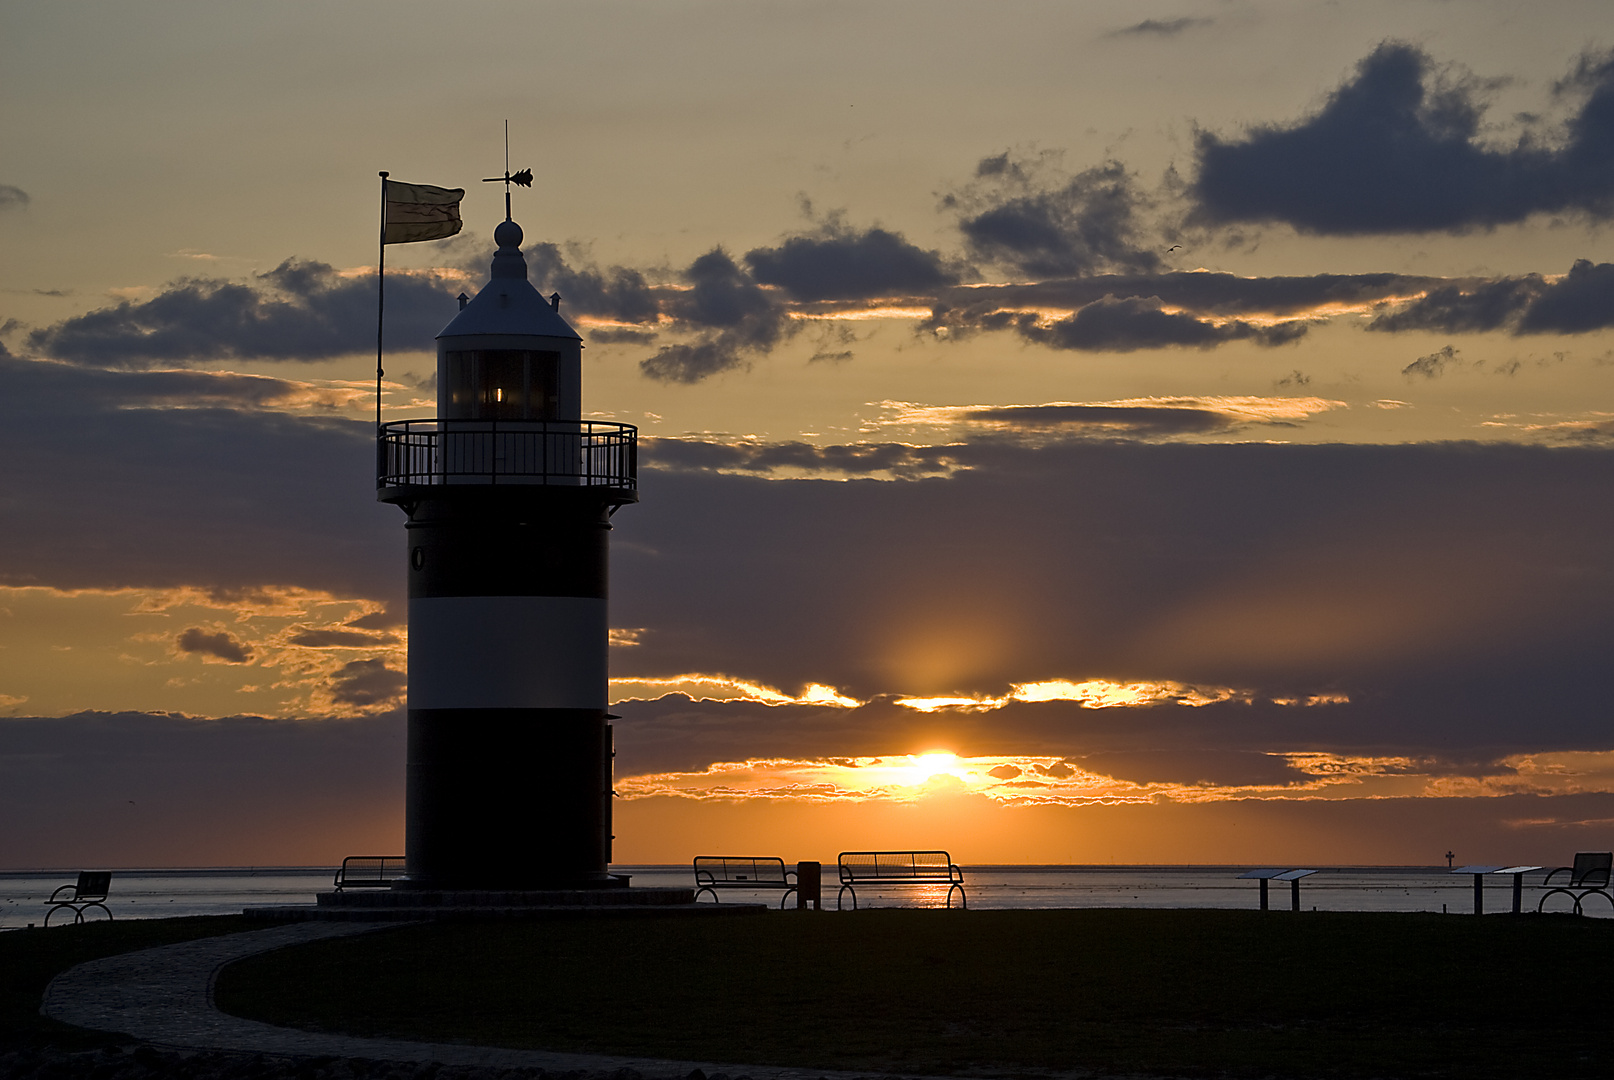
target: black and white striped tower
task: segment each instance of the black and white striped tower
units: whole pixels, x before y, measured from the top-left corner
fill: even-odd
[[[378,498],[406,511],[409,605],[406,854],[409,886],[435,890],[521,890],[613,887],[627,882],[608,873],[611,841],[611,733],[607,708],[607,594],[610,515],[636,495],[636,429],[581,419],[581,338],[559,314],[559,296],[545,300],[528,280],[520,227],[507,217],[496,229],[491,279],[438,336],[438,418],[385,423],[379,439]]]

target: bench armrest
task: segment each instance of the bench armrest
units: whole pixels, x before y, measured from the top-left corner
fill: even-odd
[[[1563,873],[1572,875],[1572,867],[1557,867],[1550,870],[1540,884],[1544,887],[1549,886],[1554,876],[1560,873]]]
[[[76,884],[65,884],[56,888],[45,903],[74,902],[76,898]],[[64,899],[62,896],[64,889],[68,894]]]

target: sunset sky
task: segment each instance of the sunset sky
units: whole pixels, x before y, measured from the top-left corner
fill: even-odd
[[[584,335],[584,411],[641,428],[641,501],[614,518],[612,606],[618,862],[677,862],[719,851],[831,860],[841,848],[947,847],[958,862],[1293,863],[1563,862],[1614,837],[1614,8],[1598,2],[1219,0],[885,0],[218,4],[0,1],[0,508],[0,867],[316,864],[403,847],[404,516],[374,501],[373,405],[377,176],[467,189],[462,235],[388,250],[388,419],[434,414],[434,335],[486,278],[509,119],[511,167],[537,176],[514,200],[534,281]]]

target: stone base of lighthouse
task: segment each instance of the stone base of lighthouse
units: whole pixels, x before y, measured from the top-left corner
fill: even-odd
[[[694,903],[693,888],[672,887],[548,890],[426,890],[395,887],[389,890],[361,890],[318,894],[315,905],[261,912],[262,916],[285,920],[304,919],[381,922],[450,919],[562,918],[624,916],[713,916],[757,914],[768,910],[762,903]]]
[[[769,910],[766,903],[695,903],[693,887],[626,887],[607,889],[508,890],[432,890],[395,887],[391,889],[361,889],[317,894],[315,904],[246,906],[242,914],[267,922],[320,921],[404,922],[435,920],[467,920],[644,917],[717,917],[761,914]]]

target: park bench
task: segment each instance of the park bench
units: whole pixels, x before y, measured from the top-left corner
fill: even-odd
[[[1547,899],[1560,892],[1573,900],[1575,914],[1583,914],[1582,902],[1588,895],[1602,895],[1614,906],[1614,895],[1610,891],[1611,869],[1614,869],[1614,852],[1580,852],[1575,855],[1573,866],[1553,868],[1544,878],[1542,885],[1545,891],[1538,902],[1538,913],[1542,910]],[[1555,886],[1552,879],[1560,873],[1567,876]]]
[[[79,872],[76,883],[60,885],[44,903],[51,906],[43,923],[48,928],[52,916],[64,908],[75,912],[74,924],[84,923],[84,911],[93,908],[100,908],[110,921],[113,917],[105,902],[109,889],[111,871]]]
[[[781,890],[780,909],[784,909],[785,903],[790,894],[796,891],[796,874],[786,870],[782,858],[774,857],[732,856],[700,856],[692,860],[696,885],[695,900],[703,892],[710,893],[714,902],[719,902],[718,889]]]
[[[334,881],[335,888],[338,892],[353,888],[389,888],[404,876],[405,856],[350,856],[344,858],[341,867],[337,870]]]
[[[952,862],[947,851],[861,851],[840,853],[838,857],[840,889],[837,896],[837,911],[841,908],[843,895],[850,893],[853,901],[853,911],[857,909],[856,885],[887,886],[930,886],[947,885],[946,906],[951,909],[954,890],[959,894],[961,908],[967,908],[967,897],[964,890],[962,870]]]

